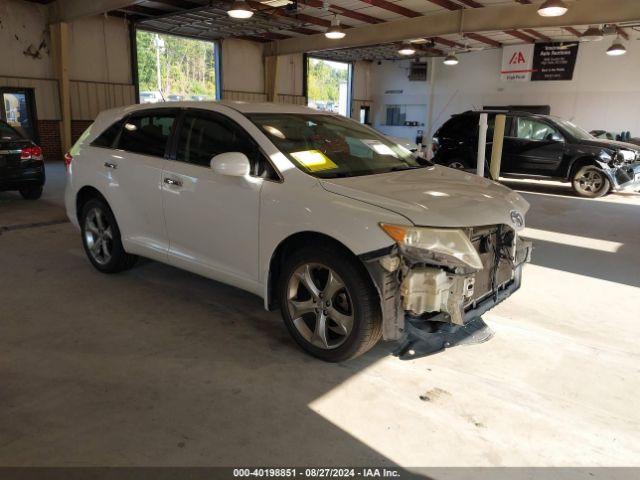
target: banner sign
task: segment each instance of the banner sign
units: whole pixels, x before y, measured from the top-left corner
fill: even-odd
[[[530,81],[533,67],[534,44],[526,44],[524,45],[512,45],[503,47],[503,53],[501,73],[501,79],[504,81]]]
[[[501,70],[501,80],[525,82],[532,81],[555,81],[572,80],[579,46],[579,42],[569,43],[551,42],[553,43],[542,43],[504,46]]]
[[[531,78],[532,81],[563,81],[572,80],[578,52],[579,42],[568,43],[541,43],[535,44],[535,50],[533,60],[533,70]]]

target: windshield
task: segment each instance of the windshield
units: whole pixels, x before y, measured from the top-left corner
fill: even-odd
[[[574,137],[581,140],[592,140],[594,137],[586,131],[572,123],[566,120],[556,119],[557,122]]]
[[[272,142],[282,152],[299,168],[305,172],[320,178],[331,178],[366,175],[419,168],[428,162],[418,158],[407,149],[393,142],[369,128],[348,119],[330,115],[306,114],[249,114],[249,118]]]

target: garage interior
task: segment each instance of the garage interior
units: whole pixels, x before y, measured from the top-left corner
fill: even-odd
[[[427,475],[436,467],[640,467],[640,416],[632,401],[640,391],[640,194],[629,190],[594,199],[576,197],[569,184],[543,180],[501,179],[531,204],[524,235],[535,244],[531,264],[525,267],[523,288],[483,317],[496,335],[487,343],[458,347],[413,361],[400,361],[390,353],[394,346],[383,342],[363,356],[346,363],[326,364],[302,353],[291,340],[278,312],[265,312],[258,296],[156,262],[143,261],[126,273],[106,276],[94,271],[86,261],[78,233],[67,220],[64,208],[65,168],[63,156],[102,110],[138,103],[142,92],[136,46],[138,32],[210,41],[215,51],[215,88],[201,99],[309,105],[309,69],[318,60],[347,67],[346,85],[335,104],[318,102],[314,105],[365,122],[383,134],[423,144],[428,152],[433,134],[452,115],[472,109],[541,107],[586,129],[640,137],[640,7],[637,0],[567,0],[568,11],[562,16],[540,16],[540,0],[275,0],[242,2],[254,15],[241,21],[227,15],[233,2],[222,0],[0,0],[0,93],[3,97],[2,120],[12,120],[11,95],[21,95],[29,105],[29,124],[21,125],[43,149],[47,178],[42,199],[27,202],[16,192],[0,192],[0,467],[191,466],[396,466],[408,475]],[[511,82],[502,70],[504,49],[543,42],[579,48],[571,80]],[[323,34],[337,25],[344,37],[331,39]],[[607,54],[616,43],[624,46],[624,56]],[[597,39],[584,34],[596,26]]]

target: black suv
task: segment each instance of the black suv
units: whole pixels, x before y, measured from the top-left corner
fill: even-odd
[[[640,188],[640,147],[632,144],[596,138],[570,122],[556,117],[521,112],[469,111],[452,117],[436,132],[433,140],[434,162],[454,168],[476,169],[479,113],[488,113],[489,125],[487,136],[487,159],[491,158],[491,147],[495,117],[499,112],[507,116],[500,175],[505,176],[552,179],[571,182],[576,193],[585,197],[596,198],[616,190],[631,190]]]
[[[42,149],[33,142],[25,137],[4,121],[0,120],[0,191],[9,190],[18,190],[25,199],[34,200],[40,198],[45,180],[45,169],[43,159]]]

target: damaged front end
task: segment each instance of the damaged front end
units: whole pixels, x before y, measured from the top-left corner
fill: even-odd
[[[382,306],[384,339],[398,341],[399,345],[394,353],[402,359],[410,359],[435,353],[448,347],[465,343],[478,343],[489,339],[493,335],[480,316],[520,288],[523,264],[530,260],[531,243],[520,238],[512,228],[506,225],[454,229],[380,225],[396,241],[396,245],[388,249],[361,256],[379,291]]]

